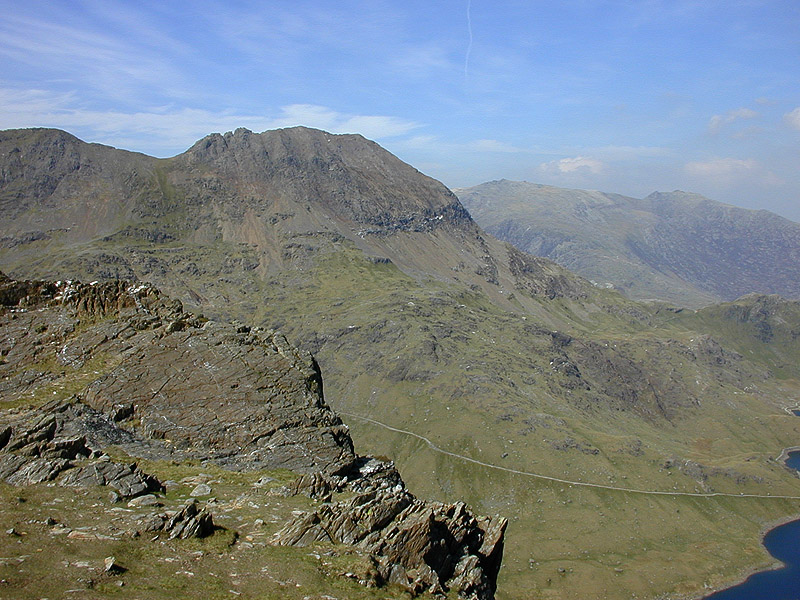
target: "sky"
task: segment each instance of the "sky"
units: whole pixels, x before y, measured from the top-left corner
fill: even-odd
[[[207,134],[245,127],[256,132],[299,124],[338,133],[360,133],[453,189],[502,178],[643,197],[654,191],[685,190],[735,205],[769,210],[800,222],[800,3],[796,0],[446,0],[228,1],[0,0],[0,129],[41,126],[63,128],[82,139],[162,157],[178,154]]]

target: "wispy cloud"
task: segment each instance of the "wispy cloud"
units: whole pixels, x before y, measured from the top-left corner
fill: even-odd
[[[603,162],[594,158],[582,156],[570,157],[543,163],[539,167],[540,170],[547,173],[564,174],[598,174],[602,172],[605,166]]]
[[[756,161],[752,159],[716,158],[711,160],[690,162],[685,165],[685,170],[690,174],[719,180],[722,179],[727,180],[734,176],[737,177],[741,176],[746,172],[752,172],[758,165]]]
[[[161,96],[185,97],[188,93],[182,71],[176,63],[179,56],[189,56],[189,50],[181,44],[152,33],[145,35],[143,31],[128,24],[124,34],[54,20],[45,21],[30,17],[15,17],[12,13],[0,21],[0,58],[20,66],[23,71],[29,68],[50,78],[49,85],[57,82],[62,86],[92,90],[97,98],[114,99],[123,103],[133,103],[156,92]],[[168,48],[173,61],[163,59]]]
[[[713,115],[708,124],[708,129],[710,133],[715,134],[719,133],[723,127],[739,120],[743,120],[752,119],[758,117],[759,113],[751,109],[745,108],[741,108],[737,109],[731,110],[722,115]]]
[[[669,148],[657,146],[636,146],[610,145],[596,148],[590,150],[591,155],[602,157],[602,159],[609,161],[624,161],[637,160],[645,158],[663,158],[672,155],[673,151]]]
[[[408,149],[433,151],[439,154],[461,154],[465,153],[474,154],[486,153],[490,154],[503,153],[508,154],[529,152],[528,150],[496,139],[479,139],[462,142],[455,142],[443,140],[437,136],[429,135],[418,135],[403,141],[400,145]]]
[[[359,133],[369,138],[380,139],[399,136],[421,127],[419,123],[392,116],[360,115],[343,114],[326,107],[310,104],[293,104],[281,108],[282,115],[276,118],[267,120],[265,129],[302,125],[323,129],[333,133]]]
[[[425,44],[423,45],[400,48],[389,62],[394,71],[410,77],[423,78],[436,73],[454,69],[454,64],[445,48],[435,44]]]
[[[728,158],[716,158],[704,161],[696,161],[687,163],[684,167],[685,172],[696,179],[697,183],[702,185],[707,184],[722,189],[732,186],[739,186],[744,184],[749,186],[755,184],[773,187],[783,185],[785,180],[759,161],[750,158],[746,159]]]
[[[212,132],[222,132],[244,127],[257,131],[300,125],[323,129],[333,133],[360,133],[369,138],[378,140],[403,135],[422,126],[418,123],[393,116],[345,114],[323,106],[307,104],[295,104],[282,107],[273,115],[255,115],[236,112],[216,112],[202,109],[159,107],[133,112],[88,110],[80,105],[72,93],[56,94],[40,90],[20,90],[0,89],[0,128],[36,127],[40,126],[62,128],[89,140],[157,154],[162,156],[182,151],[198,139]]]
[[[800,130],[800,106],[787,113],[784,116],[785,122],[791,127],[795,129]]]
[[[464,76],[465,80],[468,78],[469,62],[473,44],[473,35],[471,15],[471,0],[467,0],[466,11],[466,17],[468,36],[468,45],[465,53],[464,70]]]

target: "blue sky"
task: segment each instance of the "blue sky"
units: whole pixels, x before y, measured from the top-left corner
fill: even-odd
[[[81,138],[159,156],[174,156],[208,133],[244,127],[257,131],[296,124],[364,135],[452,188],[503,178],[615,192],[640,197],[656,190],[684,189],[739,206],[769,209],[800,222],[800,1],[675,0],[455,1],[378,0],[222,2],[202,0],[149,2],[0,0],[0,128],[44,126],[64,128]]]

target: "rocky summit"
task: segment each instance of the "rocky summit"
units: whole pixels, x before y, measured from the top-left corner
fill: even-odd
[[[57,278],[64,272],[87,280],[115,278],[147,281],[211,315],[226,319],[232,312],[242,319],[260,309],[256,298],[258,281],[278,277],[286,269],[301,271],[310,267],[319,256],[347,247],[357,249],[379,264],[395,265],[413,276],[475,286],[502,303],[516,287],[537,293],[579,296],[588,286],[546,259],[522,259],[504,244],[484,235],[452,192],[361,135],[334,135],[314,129],[296,127],[257,134],[244,129],[205,137],[176,158],[158,159],[85,142],[59,130],[44,129],[0,131],[0,267],[15,275]]]
[[[0,479],[33,495],[42,486],[110,490],[109,506],[127,501],[129,508],[109,531],[102,503],[83,507],[95,516],[82,529],[68,529],[70,539],[118,540],[156,534],[152,541],[221,536],[214,512],[220,504],[202,471],[216,466],[221,472],[253,473],[255,489],[275,480],[262,474],[278,471],[295,473],[299,479],[271,491],[275,498],[305,495],[320,505],[288,515],[270,545],[303,545],[323,541],[335,556],[343,546],[361,554],[374,568],[358,578],[363,584],[444,595],[452,590],[467,599],[493,599],[502,555],[506,519],[474,517],[463,505],[445,506],[415,499],[390,462],[356,456],[348,429],[324,402],[320,369],[311,356],[289,345],[280,333],[242,326],[220,324],[184,311],[180,303],[163,296],[153,286],[117,281],[99,283],[16,281],[2,275],[0,279],[0,317],[2,408],[0,415]],[[194,465],[200,475],[183,479],[195,487],[176,498],[169,490],[177,485],[143,469],[140,463]],[[140,585],[127,567],[105,557],[105,577],[128,575],[130,587]],[[9,592],[39,589],[19,574],[1,582]],[[15,548],[7,548],[3,561],[14,560]]]

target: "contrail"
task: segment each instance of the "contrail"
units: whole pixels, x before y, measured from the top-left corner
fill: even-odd
[[[467,22],[469,38],[469,41],[465,56],[464,75],[466,81],[468,74],[469,60],[473,42],[473,37],[471,21],[471,0],[467,0]]]

